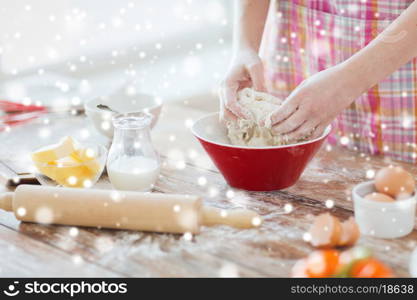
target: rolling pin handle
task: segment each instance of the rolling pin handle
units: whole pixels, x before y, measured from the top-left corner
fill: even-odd
[[[0,209],[12,212],[13,210],[13,203],[14,193],[12,192],[7,192],[0,194]]]

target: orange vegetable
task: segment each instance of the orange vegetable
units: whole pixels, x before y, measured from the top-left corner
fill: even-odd
[[[349,273],[350,277],[359,278],[388,278],[393,277],[393,273],[392,273],[391,269],[378,260],[374,258],[367,258],[358,261],[353,264],[351,268]]]
[[[357,261],[368,258],[372,256],[372,252],[368,249],[364,247],[356,247],[342,252],[339,257],[339,264],[336,271],[335,277],[350,277],[350,271],[354,263]]]
[[[292,269],[292,277],[316,278],[331,277],[376,278],[394,277],[392,270],[377,259],[373,258],[370,250],[364,247],[355,247],[341,253],[334,249],[326,249],[314,251],[307,257],[296,262]]]
[[[342,252],[340,255],[339,264],[344,265],[354,262],[352,261],[360,260],[371,257],[372,253],[369,249],[365,247],[358,246],[353,248],[352,248]]]
[[[329,249],[323,250],[315,251],[309,255],[306,262],[307,266],[307,270],[306,271],[309,276],[314,278],[319,277],[329,277],[333,276],[339,263],[339,253],[337,250]]]

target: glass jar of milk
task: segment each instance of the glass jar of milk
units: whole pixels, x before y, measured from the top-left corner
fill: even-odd
[[[159,175],[160,169],[160,159],[152,144],[150,134],[150,127],[152,116],[146,113],[140,112],[136,113],[119,114],[113,117],[114,133],[113,141],[109,153],[107,163],[107,171],[110,181],[114,188],[119,190],[142,191],[148,191],[152,189]]]

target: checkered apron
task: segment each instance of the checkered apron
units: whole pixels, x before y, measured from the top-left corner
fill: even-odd
[[[305,79],[315,73],[335,65],[347,59],[369,43],[409,6],[414,0],[278,0],[273,2],[266,27],[262,50],[268,86],[273,93],[282,98],[287,97],[292,90]],[[362,153],[381,154],[393,159],[413,162],[417,162],[417,134],[416,130],[417,110],[417,59],[413,59],[377,85],[361,96],[349,107],[343,111],[333,123],[334,129],[329,139],[331,143],[340,144]]]

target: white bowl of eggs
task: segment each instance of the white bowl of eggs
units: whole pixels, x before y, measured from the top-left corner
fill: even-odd
[[[140,93],[130,90],[129,86],[126,86],[107,96],[99,97],[86,102],[84,106],[86,114],[91,121],[98,132],[110,139],[113,139],[113,129],[112,118],[116,113],[146,112],[153,116],[151,127],[152,129],[157,122],[162,108],[162,102],[155,96],[148,94]]]
[[[374,180],[359,184],[353,189],[352,193],[354,204],[355,218],[362,234],[382,238],[397,238],[408,235],[412,231],[414,227],[416,212],[416,201],[415,182],[413,176],[402,168],[397,166],[389,166],[378,171]]]

